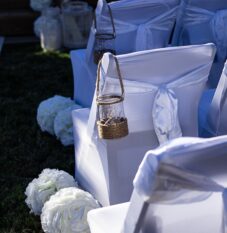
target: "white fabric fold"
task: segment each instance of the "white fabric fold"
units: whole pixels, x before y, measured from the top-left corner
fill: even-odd
[[[160,144],[161,144],[171,139],[177,138],[182,136],[182,133],[179,121],[178,114],[178,101],[176,96],[173,90],[161,86],[158,90],[156,95],[155,98],[153,106],[153,120],[154,128]]]
[[[222,193],[223,205],[223,224],[220,233],[227,233],[227,188],[217,183],[208,177],[201,175],[189,170],[176,166],[172,164],[165,163],[165,160],[159,159],[153,155],[151,155],[146,157],[141,166],[134,180],[134,187],[138,194],[143,198],[145,202],[160,204],[166,204],[170,205],[177,204],[185,204],[189,203],[198,202],[208,199],[212,194],[217,192]]]
[[[117,36],[121,34],[125,34],[131,32],[135,32],[136,34],[134,47],[133,51],[138,51],[150,49],[156,47],[154,43],[154,30],[159,31],[170,31],[173,26],[175,22],[176,14],[178,7],[174,7],[173,9],[167,10],[162,14],[156,17],[152,18],[152,14],[150,19],[144,23],[131,23],[114,18],[114,11],[113,13],[114,23],[116,31]],[[113,33],[113,30],[110,17],[102,14],[103,10],[106,6],[105,4],[101,4],[102,1],[99,1],[100,3],[99,7],[96,10],[96,14],[97,24],[101,23],[102,27],[101,30],[109,33]],[[87,50],[87,60],[89,61],[92,56],[93,48],[94,50],[95,36],[94,24],[92,27],[88,45]],[[125,12],[131,8],[138,6],[134,2],[133,4],[127,3],[127,5],[125,8]],[[147,6],[149,7],[149,3],[146,2],[145,8]],[[163,4],[163,7],[166,7],[163,2],[159,4]],[[140,4],[140,8],[142,3],[137,3]]]
[[[207,119],[208,127],[207,129],[212,135],[217,136],[219,135],[220,126],[221,122],[221,117],[225,99],[226,99],[227,87],[227,62],[226,62],[216,90],[209,109],[208,112]]]

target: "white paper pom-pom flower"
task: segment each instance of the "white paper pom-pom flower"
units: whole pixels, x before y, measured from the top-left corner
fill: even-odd
[[[30,0],[30,7],[35,11],[41,11],[46,8],[50,6],[52,4],[52,0]]]
[[[44,232],[49,233],[88,233],[90,232],[87,220],[87,214],[90,210],[98,208],[99,206],[98,202],[87,192],[84,191],[77,188],[66,188],[61,190],[51,197],[49,201],[45,203],[45,204],[42,210],[41,221]]]
[[[72,110],[78,109],[82,107],[78,105],[75,105],[59,112],[55,118],[54,123],[54,131],[56,136],[61,142],[64,146],[72,145],[74,144],[73,137],[73,129],[72,114]]]
[[[53,97],[48,99],[41,102],[38,107],[37,114],[37,120],[40,127],[42,131],[44,131],[48,132],[53,135],[54,135],[54,120],[58,112],[67,108],[74,105],[76,103],[69,98],[64,97],[56,95]]]
[[[33,179],[33,181],[29,183],[29,184],[26,189],[25,194],[27,197],[25,201],[28,206],[31,210],[31,212],[37,215],[41,214],[41,211],[45,202],[49,200],[50,196],[54,194],[58,191],[63,188],[72,187],[77,187],[77,184],[72,176],[66,172],[61,170],[53,169],[44,169],[37,179]]]

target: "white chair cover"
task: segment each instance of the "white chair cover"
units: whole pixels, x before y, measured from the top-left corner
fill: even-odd
[[[223,135],[227,134],[227,122],[226,118],[227,114],[227,69],[227,63],[226,63],[223,70],[222,74],[213,98],[211,104],[208,109],[207,118],[207,123],[205,126],[205,130],[209,132],[211,136],[214,136]]]
[[[117,54],[123,54],[143,50],[158,48],[164,47],[168,45],[175,21],[179,0],[133,0],[129,1],[125,0],[108,3],[112,11],[116,31],[115,48]],[[73,51],[71,52],[71,56],[74,74],[74,99],[81,105],[85,107],[90,107],[92,102],[89,92],[93,95],[95,87],[96,73],[97,66],[93,63],[93,55],[95,40],[95,35],[96,31],[93,24],[90,33],[90,35],[86,51],[81,52]],[[106,0],[99,0],[96,10],[97,26],[107,32],[112,33],[112,27]]]
[[[182,0],[181,6],[179,12],[177,19],[175,31],[173,37],[173,45],[181,45],[200,44],[212,42],[216,44],[217,48],[217,54],[209,79],[211,87],[216,87],[225,61],[227,58],[227,33],[225,29],[227,22],[227,2],[224,0],[207,1],[201,0]]]
[[[176,139],[165,145],[155,150],[149,151],[141,164],[134,180],[134,191],[130,203],[113,206],[89,212],[88,217],[91,233],[104,233],[108,229],[107,226],[112,226],[116,230],[111,232],[137,233],[141,232],[146,233],[174,233],[178,232],[193,233],[227,233],[227,198],[226,165],[227,159],[226,155],[227,145],[227,136],[209,139],[187,138]],[[120,220],[118,216],[125,218]],[[102,214],[102,220],[99,218]],[[97,224],[99,221],[99,229]]]
[[[183,135],[192,136],[197,136],[197,112],[198,104],[201,94],[204,89],[213,59],[215,52],[214,44],[207,44],[205,45],[180,47],[152,50],[117,56],[123,79],[125,90],[124,112],[128,120],[129,130],[130,134],[124,138],[116,140],[102,140],[98,139],[96,126],[97,112],[95,96],[90,113],[88,109],[73,112],[73,119],[74,123],[76,167],[76,177],[83,187],[90,192],[104,205],[123,202],[129,200],[132,189],[131,183],[140,162],[142,161],[143,155],[148,148],[153,148],[166,141]],[[101,89],[103,93],[117,93],[119,89],[115,63],[113,57],[110,53],[106,53],[102,60],[102,69],[101,78],[102,84]]]

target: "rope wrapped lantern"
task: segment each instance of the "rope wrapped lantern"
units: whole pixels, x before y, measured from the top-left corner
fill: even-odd
[[[123,82],[118,61],[116,57],[114,55],[114,58],[116,65],[117,72],[119,80],[121,92],[120,94],[100,94],[100,77],[101,65],[101,61],[99,62],[98,67],[98,74],[96,86],[96,100],[98,111],[98,118],[97,122],[98,134],[101,139],[115,139],[123,137],[128,135],[128,123],[124,113],[124,108],[123,104],[124,98],[124,89]]]
[[[110,18],[112,27],[112,32],[107,32],[103,29],[98,29],[96,14],[94,17],[95,35],[94,57],[94,63],[97,65],[102,58],[102,57],[105,52],[109,52],[113,54],[116,54],[115,48],[115,44],[116,32],[113,17],[111,9],[109,5],[107,5]]]

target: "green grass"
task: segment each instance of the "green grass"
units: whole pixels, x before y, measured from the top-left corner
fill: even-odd
[[[29,182],[34,178],[45,168],[55,168],[62,169],[73,175],[74,163],[73,147],[64,147],[54,137],[42,132],[39,128],[36,121],[36,113],[38,104],[43,100],[57,94],[65,96],[72,96],[73,88],[73,80],[70,59],[68,53],[43,53],[39,46],[4,47],[0,59],[0,233],[37,233],[42,232],[40,222],[40,218],[30,214],[28,209],[24,202],[25,198],[24,191]]]

